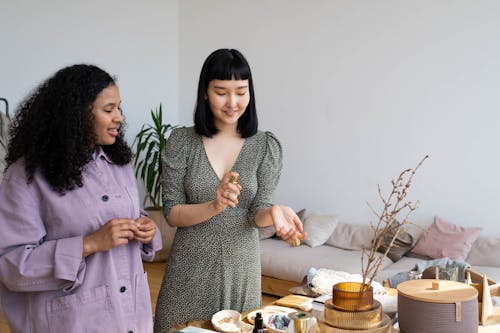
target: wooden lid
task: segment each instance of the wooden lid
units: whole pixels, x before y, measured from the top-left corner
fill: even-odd
[[[411,280],[400,283],[397,287],[398,293],[414,300],[436,303],[452,303],[468,301],[476,299],[478,295],[477,291],[474,287],[458,282],[445,280],[423,279]]]

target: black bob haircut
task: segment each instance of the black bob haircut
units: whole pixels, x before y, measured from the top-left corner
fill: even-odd
[[[238,51],[234,49],[218,49],[210,54],[203,64],[199,79],[197,98],[194,116],[195,131],[200,135],[211,137],[218,132],[215,124],[213,115],[206,98],[209,82],[213,80],[248,80],[250,98],[249,103],[245,111],[238,121],[237,129],[243,139],[257,134],[258,122],[256,110],[253,83],[250,67],[244,56]]]

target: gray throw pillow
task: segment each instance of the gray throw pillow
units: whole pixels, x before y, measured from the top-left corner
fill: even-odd
[[[374,233],[373,229],[371,225],[351,224],[343,223],[339,222],[331,236],[330,236],[325,244],[347,250],[359,250],[363,248],[370,248],[374,237]]]

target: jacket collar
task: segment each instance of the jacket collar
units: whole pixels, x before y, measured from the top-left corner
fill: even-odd
[[[104,151],[101,147],[102,146],[97,146],[95,152],[95,160],[104,158],[108,163],[114,164],[114,163],[110,158]]]

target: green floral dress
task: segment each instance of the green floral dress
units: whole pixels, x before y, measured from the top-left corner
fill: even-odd
[[[191,227],[177,228],[170,255],[157,302],[155,318],[155,333],[167,332],[172,325],[194,320],[209,320],[213,314],[223,309],[231,309],[241,312],[261,306],[261,273],[258,228],[254,223],[254,217],[257,211],[272,205],[272,197],[278,181],[282,165],[282,150],[279,142],[271,132],[260,132],[246,139],[232,170],[239,173],[238,181],[242,188],[237,208],[227,207],[224,211],[204,222]],[[163,185],[163,206],[166,217],[172,207],[179,204],[194,204],[215,200],[215,190],[220,181],[209,161],[205,151],[201,136],[195,133],[194,127],[175,129],[168,138],[164,156]]]

